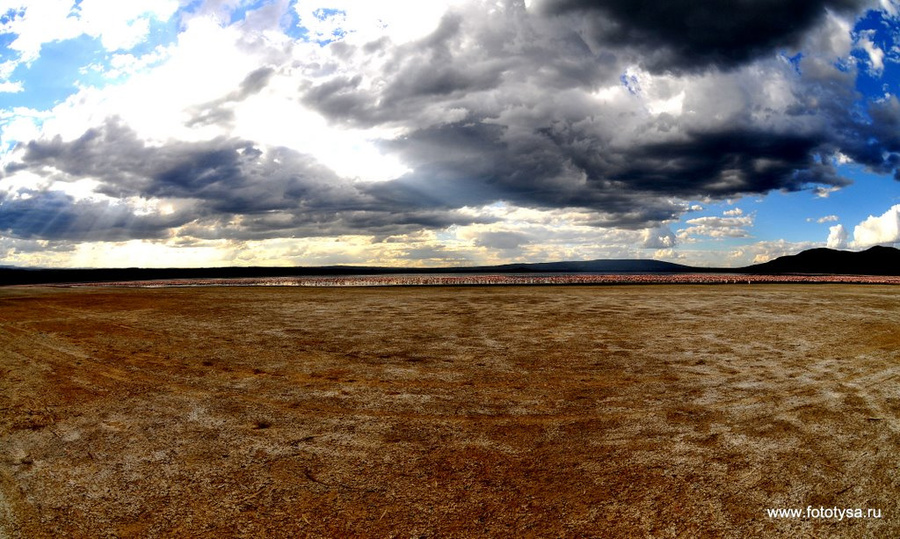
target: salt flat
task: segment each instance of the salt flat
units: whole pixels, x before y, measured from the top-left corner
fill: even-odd
[[[900,290],[889,285],[717,285],[713,286],[312,288],[230,287],[135,289],[99,288],[4,288],[0,297],[0,537],[442,536],[877,537],[900,536],[900,431]],[[774,518],[767,508],[878,509],[882,518]]]

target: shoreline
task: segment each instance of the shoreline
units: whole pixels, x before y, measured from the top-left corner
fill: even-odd
[[[228,286],[235,287],[265,286],[282,287],[315,287],[319,288],[364,287],[449,286],[557,286],[580,285],[647,285],[672,284],[676,285],[695,284],[725,285],[730,284],[862,284],[900,285],[900,276],[844,275],[744,275],[722,274],[628,274],[502,275],[490,274],[486,275],[434,275],[307,277],[283,277],[196,279],[174,279],[127,281],[54,283],[19,285],[10,285],[22,287],[79,288],[87,287],[114,288],[167,288]]]

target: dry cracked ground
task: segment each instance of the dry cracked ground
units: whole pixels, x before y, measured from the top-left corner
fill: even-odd
[[[246,287],[131,289],[0,288],[0,537],[750,537],[899,537],[900,526],[900,287],[855,285],[573,286],[569,287],[431,287],[323,289]],[[878,510],[882,518],[774,518],[767,508]]]

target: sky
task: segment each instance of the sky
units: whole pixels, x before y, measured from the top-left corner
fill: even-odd
[[[43,267],[155,267],[324,265],[447,266],[608,258],[652,258],[702,266],[741,266],[819,246],[855,250],[900,243],[900,6],[897,0],[366,0],[0,0],[0,265]]]

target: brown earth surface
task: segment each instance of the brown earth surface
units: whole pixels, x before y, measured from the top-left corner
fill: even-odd
[[[900,537],[900,288],[880,285],[648,285],[606,287],[210,288],[0,288],[0,537],[751,537]],[[882,518],[773,518],[766,508],[877,509]]]

